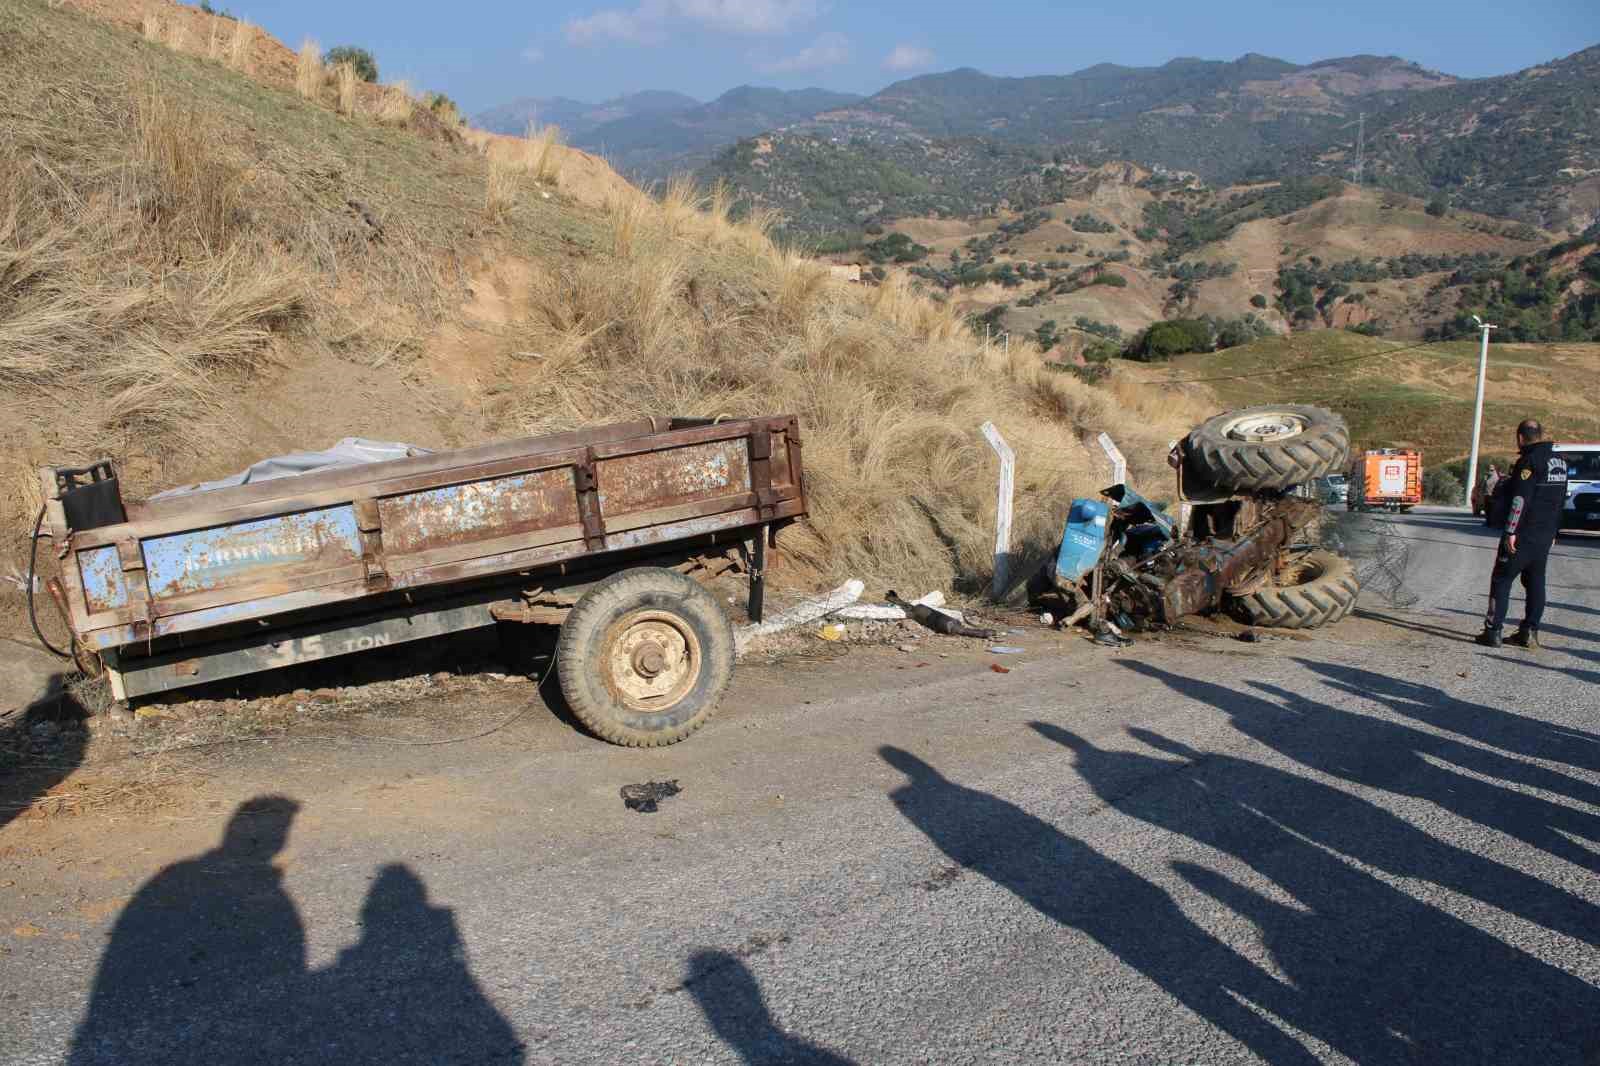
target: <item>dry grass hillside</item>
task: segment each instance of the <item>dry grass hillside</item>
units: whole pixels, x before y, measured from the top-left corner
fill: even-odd
[[[1346,416],[1357,448],[1397,446],[1422,449],[1426,463],[1448,462],[1465,456],[1469,450],[1479,346],[1469,341],[1414,346],[1340,331],[1320,331],[1261,341],[1212,353],[1181,356],[1168,363],[1140,367],[1143,380],[1207,379],[1203,387],[1213,390],[1220,408],[1272,402],[1308,402],[1328,406]],[[1529,416],[1540,418],[1554,440],[1600,440],[1600,344],[1492,344],[1485,388],[1484,448],[1498,455],[1508,452],[1517,422]]]
[[[1288,321],[1273,304],[1279,267],[1313,259],[1325,263],[1406,255],[1457,256],[1485,252],[1504,259],[1545,247],[1556,238],[1501,219],[1458,210],[1440,218],[1427,213],[1424,201],[1390,191],[1346,185],[1339,194],[1281,216],[1245,221],[1225,237],[1179,257],[1182,263],[1232,264],[1231,275],[1200,280],[1189,299],[1174,300],[1171,277],[1158,276],[1147,264],[1168,250],[1164,238],[1149,236],[1145,207],[1166,198],[1202,205],[1271,186],[1235,186],[1209,191],[1148,185],[1150,173],[1132,165],[1110,164],[1086,172],[1065,197],[1045,206],[1049,220],[998,245],[991,266],[1049,266],[1050,281],[1028,281],[1013,289],[991,284],[955,289],[951,295],[965,312],[981,313],[1001,303],[1010,305],[1004,321],[1014,334],[1028,334],[1049,319],[1068,330],[1079,316],[1118,327],[1128,336],[1163,318],[1205,315],[1228,319],[1254,313],[1276,332],[1288,332]],[[1433,291],[1449,270],[1362,284],[1363,302],[1338,308],[1332,325],[1339,328],[1379,319],[1390,337],[1417,337],[1451,312]],[[995,217],[965,220],[906,218],[888,226],[931,250],[927,263],[948,267],[951,253],[969,254],[968,242],[993,237],[1002,225],[1016,222],[1025,212],[1004,212]],[[1019,302],[1045,289],[1061,274],[1096,265],[1125,279],[1124,287],[1089,285],[1070,292],[1048,294],[1030,307]],[[1075,229],[1072,222],[1086,216],[1113,228],[1103,233]],[[1258,293],[1266,299],[1266,308],[1251,304]]]
[[[976,341],[953,313],[897,284],[868,288],[832,281],[825,266],[774,246],[760,217],[732,223],[727,200],[678,188],[654,201],[542,139],[486,153],[322,91],[300,92],[264,38],[252,39],[263,70],[147,34],[133,15],[107,20],[40,0],[0,0],[0,339],[0,516],[7,539],[0,574],[15,578],[38,501],[31,470],[40,463],[113,457],[131,495],[227,472],[263,456],[355,435],[445,447],[657,412],[718,414],[793,411],[803,418],[815,519],[789,540],[798,558],[790,579],[823,581],[849,574],[902,587],[942,586],[986,574],[992,537],[994,461],[976,428],[994,419],[1019,451],[1019,533],[1030,546],[1045,545],[1071,495],[1094,488],[1104,475],[1092,434],[1112,431],[1145,484],[1164,486],[1164,444],[1207,411],[1190,399],[1116,383],[1096,388]],[[7,628],[17,628],[19,580],[4,581]]]

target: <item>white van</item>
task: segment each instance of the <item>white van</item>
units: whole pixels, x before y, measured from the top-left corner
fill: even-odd
[[[1567,496],[1560,525],[1562,530],[1600,531],[1600,443],[1556,443],[1552,449],[1565,460],[1568,472]]]

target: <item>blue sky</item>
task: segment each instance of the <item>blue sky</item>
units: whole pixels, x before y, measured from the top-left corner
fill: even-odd
[[[1086,4],[1025,0],[989,5],[968,0],[901,0],[863,4],[841,0],[558,0],[554,3],[495,0],[449,4],[411,0],[282,0],[227,0],[231,10],[258,23],[293,47],[309,36],[324,45],[358,43],[374,51],[385,77],[449,93],[470,113],[522,96],[564,96],[594,101],[641,89],[674,89],[707,100],[738,84],[823,87],[868,93],[904,76],[968,66],[1001,75],[1065,73],[1101,62],[1154,66],[1179,55],[1231,59],[1251,51],[1299,62],[1359,53],[1396,54],[1462,77],[1505,73],[1600,43],[1600,0],[1357,0],[1313,4],[1288,0],[1149,0]]]

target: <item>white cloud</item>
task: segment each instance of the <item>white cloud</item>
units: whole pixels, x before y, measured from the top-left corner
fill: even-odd
[[[771,35],[785,33],[814,19],[819,12],[819,0],[642,0],[636,7],[603,9],[586,16],[570,19],[565,25],[565,34],[571,43],[581,45],[609,39],[638,43],[652,43],[664,39],[672,23],[684,21],[700,28],[745,35]]]
[[[930,49],[912,44],[899,44],[889,52],[883,63],[884,68],[891,71],[907,71],[931,67],[935,61],[935,55]]]
[[[848,38],[840,33],[823,33],[813,43],[794,54],[760,66],[764,72],[774,74],[810,72],[840,65],[850,59],[851,44]]]
[[[521,57],[526,63],[535,64],[542,62],[545,57],[544,49],[536,45],[529,45],[520,52]]]

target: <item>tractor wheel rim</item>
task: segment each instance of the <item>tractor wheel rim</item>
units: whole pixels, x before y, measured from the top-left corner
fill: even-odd
[[[628,613],[609,628],[602,657],[606,684],[619,701],[632,710],[649,713],[664,712],[677,705],[692,689],[699,675],[701,662],[700,645],[691,628],[680,618],[670,612],[647,610]]]
[[[1295,437],[1304,433],[1309,424],[1308,420],[1294,413],[1281,411],[1251,414],[1230,421],[1223,428],[1223,435],[1232,440],[1256,443],[1275,442]]]

